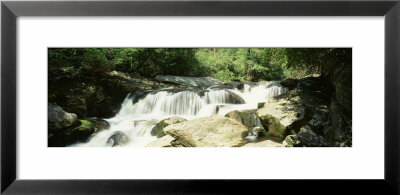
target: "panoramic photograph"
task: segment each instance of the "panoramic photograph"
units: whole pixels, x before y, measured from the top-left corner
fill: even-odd
[[[48,48],[48,147],[352,147],[352,48],[347,48]]]

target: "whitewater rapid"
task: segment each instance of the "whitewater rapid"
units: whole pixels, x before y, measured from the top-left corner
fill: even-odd
[[[280,95],[288,92],[288,89],[280,85],[277,80],[272,82],[263,82],[252,85],[246,84],[238,89],[237,87],[230,89],[213,86],[203,90],[195,90],[191,89],[178,91],[164,90],[151,91],[139,93],[129,94],[122,103],[120,111],[113,118],[105,119],[110,124],[110,128],[99,132],[90,137],[87,143],[81,143],[70,146],[86,146],[93,147],[112,146],[112,143],[106,141],[117,132],[122,132],[129,138],[129,142],[125,146],[145,146],[158,138],[151,135],[152,128],[161,120],[174,116],[178,116],[189,120],[201,117],[215,115],[224,115],[229,112],[235,110],[241,110],[256,109],[258,104],[265,101],[270,97]]]

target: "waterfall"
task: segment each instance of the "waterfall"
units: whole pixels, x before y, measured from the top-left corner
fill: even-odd
[[[132,94],[128,94],[122,103],[120,111],[112,118],[106,119],[110,124],[110,128],[97,133],[92,136],[87,143],[80,143],[72,146],[111,146],[112,143],[106,141],[116,133],[125,135],[129,138],[129,142],[124,146],[144,146],[158,138],[151,135],[152,128],[161,120],[174,116],[179,116],[188,120],[204,116],[219,115],[224,115],[233,110],[237,110],[256,109],[259,102],[265,102],[267,98],[283,94],[288,92],[287,88],[281,86],[278,81],[261,83],[251,86],[245,83],[241,90],[236,88],[230,89],[222,87],[210,87],[205,90],[201,90],[191,89],[180,91],[163,90],[139,92]],[[257,128],[262,126],[257,116],[255,126],[247,138],[251,139],[256,137]]]
[[[251,142],[252,142],[256,141],[259,133],[262,128],[263,128],[261,122],[260,118],[255,114],[253,114],[253,119],[254,123],[253,126],[248,134],[245,138],[246,139],[250,141]]]
[[[239,96],[238,96],[234,93],[227,90],[214,90],[205,93],[205,100],[207,104],[215,104],[219,103],[226,104],[232,103],[233,104],[242,104],[246,102]]]

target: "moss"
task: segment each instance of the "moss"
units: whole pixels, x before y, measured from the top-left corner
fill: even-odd
[[[80,120],[81,124],[83,124],[79,127],[80,131],[82,127],[83,128],[93,129],[95,126],[93,123],[87,120]]]
[[[267,127],[268,131],[266,134],[269,136],[278,137],[283,139],[286,135],[286,130],[285,126],[282,125],[278,119],[270,115],[267,115],[263,116],[264,120],[262,121],[265,121],[263,125],[266,127]]]
[[[242,124],[248,127],[253,127],[254,122],[254,118],[252,114],[250,113],[242,112],[238,112],[238,114],[242,121]]]
[[[160,138],[164,136],[165,136],[165,132],[164,134],[163,129],[167,126],[164,121],[167,119],[165,119],[163,120],[158,123],[157,124],[152,130],[152,135],[156,135],[158,137],[156,138]]]
[[[262,130],[258,132],[259,137],[260,136],[265,136],[269,134],[267,132],[263,127]]]
[[[161,127],[156,130],[156,134],[157,138],[160,138],[166,135],[165,134],[163,131],[163,130],[165,126],[163,124],[162,127]]]

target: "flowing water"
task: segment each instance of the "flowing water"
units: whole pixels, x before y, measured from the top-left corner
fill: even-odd
[[[256,109],[259,102],[265,102],[267,98],[283,94],[288,92],[287,88],[283,87],[277,82],[264,82],[251,86],[245,83],[241,90],[237,88],[228,89],[217,86],[213,86],[203,90],[183,90],[179,91],[161,90],[150,91],[146,93],[141,92],[128,95],[122,103],[120,111],[112,118],[106,119],[110,124],[110,129],[98,132],[92,136],[87,143],[74,144],[73,146],[112,146],[113,142],[108,139],[117,132],[121,132],[129,138],[129,142],[125,146],[144,146],[156,140],[156,136],[151,135],[152,128],[161,120],[174,116],[179,116],[188,120],[200,117],[215,115],[224,115],[229,112],[235,110],[241,110]],[[250,140],[256,138],[256,129],[260,124],[258,117],[255,128],[250,132],[248,136]]]

